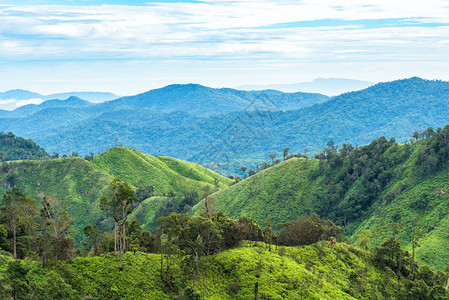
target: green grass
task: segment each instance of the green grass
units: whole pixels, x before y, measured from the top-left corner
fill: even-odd
[[[204,185],[214,186],[214,179],[217,178],[221,188],[228,186],[233,181],[206,168],[190,162],[179,160],[174,158],[150,156],[142,153],[136,150],[123,147],[115,147],[104,152],[98,155],[94,158],[94,164],[104,170],[108,171],[111,175],[129,183],[134,186],[138,186],[139,180],[144,185],[150,185],[154,186],[154,191],[158,193],[166,193],[170,191],[179,192],[186,192],[194,190],[201,192]]]
[[[264,170],[226,189],[217,192],[212,195],[214,210],[221,211],[232,218],[237,219],[242,216],[247,216],[251,217],[259,224],[264,226],[266,221],[270,218],[273,225],[295,219],[300,215],[306,215],[316,210],[316,203],[312,202],[313,197],[317,197],[321,191],[316,182],[308,180],[310,173],[317,168],[317,161],[313,160],[306,160],[302,158],[293,158]],[[204,202],[202,201],[192,209],[192,214],[197,215],[203,213]]]

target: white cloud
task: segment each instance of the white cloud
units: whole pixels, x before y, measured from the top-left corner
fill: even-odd
[[[42,103],[44,101],[43,100],[39,98],[34,98],[36,99],[19,100],[15,99],[6,99],[0,100],[0,109],[7,110],[13,110],[19,107],[30,104],[35,104],[37,105]]]
[[[255,0],[233,1],[209,0],[198,3],[153,3],[143,7],[106,5],[100,6],[48,6],[0,5],[0,61],[18,62],[39,61],[59,62],[76,61],[121,61],[171,62],[179,67],[217,61],[228,61],[227,68],[239,69],[242,59],[256,65],[261,63],[270,64],[267,68],[306,63],[311,67],[324,61],[339,63],[343,61],[404,61],[428,59],[446,61],[449,48],[447,41],[449,34],[449,6],[446,0],[429,0],[425,2],[413,0],[371,0],[367,1],[355,0],[308,0],[296,1]],[[401,18],[423,25],[413,27],[401,26]],[[294,27],[287,23],[308,22],[309,27]],[[108,73],[115,73],[111,68]]]

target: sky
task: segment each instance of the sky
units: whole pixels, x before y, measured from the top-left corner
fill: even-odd
[[[185,1],[63,0],[38,0],[10,1],[0,0],[0,92],[18,88],[45,94],[73,91],[106,91],[121,95],[134,94],[174,83],[198,83],[213,87],[232,87],[251,84],[283,84],[310,81],[316,78],[349,78],[375,82],[418,76],[423,78],[449,80],[449,1],[443,0],[338,0],[246,0],[242,1],[224,0]]]

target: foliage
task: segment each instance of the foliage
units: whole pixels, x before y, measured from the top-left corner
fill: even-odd
[[[7,161],[31,159],[34,160],[44,159],[48,159],[49,157],[48,153],[41,147],[31,140],[20,137],[15,136],[12,132],[6,133],[0,132],[0,161]]]

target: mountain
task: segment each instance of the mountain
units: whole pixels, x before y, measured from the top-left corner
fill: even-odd
[[[98,103],[107,101],[119,98],[118,96],[108,92],[75,92],[59,93],[47,95],[43,95],[25,90],[16,89],[18,90],[11,90],[1,93],[0,94],[0,117],[4,112],[1,110],[12,111],[25,105],[32,104],[37,105],[49,100],[62,100],[67,99],[73,97],[81,98],[90,102],[94,103]]]
[[[416,258],[434,268],[443,270],[449,258],[447,232],[449,232],[447,201],[449,170],[449,126],[436,131],[428,130],[415,134],[414,143],[397,144],[394,139],[388,140],[382,137],[365,146],[357,148],[347,144],[340,148],[330,144],[317,159],[292,158],[261,171],[238,183],[211,195],[213,200],[209,206],[235,219],[244,216],[251,217],[259,224],[263,224],[269,219],[274,224],[283,223],[314,212],[325,218],[329,218],[337,224],[345,226],[345,235],[352,241],[357,242],[363,230],[370,230],[371,246],[377,246],[391,235],[389,224],[397,222],[399,230],[398,236],[403,247],[412,251],[412,236],[413,228],[423,232],[423,236],[416,251]],[[203,212],[204,205],[202,201],[192,208],[191,214],[198,215]],[[416,216],[423,219],[416,222]],[[428,137],[417,141],[420,137]]]
[[[79,108],[86,107],[92,105],[92,103],[74,96],[72,96],[64,100],[48,100],[39,104],[30,104],[19,107],[12,111],[5,111],[0,114],[1,117],[6,118],[17,118],[29,116],[42,110],[47,109],[65,107]]]
[[[81,239],[83,227],[89,224],[97,224],[102,231],[110,226],[104,213],[99,209],[99,200],[106,190],[111,180],[116,177],[126,182],[135,188],[140,187],[152,186],[154,194],[162,194],[170,192],[181,193],[189,191],[196,191],[202,194],[204,185],[215,188],[214,179],[218,179],[219,189],[228,186],[231,180],[195,164],[167,157],[152,157],[124,147],[117,147],[108,150],[94,157],[92,162],[78,157],[73,157],[45,160],[31,160],[6,162],[0,165],[0,197],[4,194],[9,187],[18,186],[25,194],[38,200],[38,194],[42,193],[66,201],[69,206],[70,215],[75,219],[74,227],[77,232],[77,239]]]
[[[372,82],[368,82],[359,80],[338,78],[319,78],[309,82],[305,82],[293,84],[280,84],[258,85],[244,85],[237,87],[237,89],[248,90],[264,90],[268,89],[277,90],[285,92],[299,92],[318,93],[326,95],[333,96],[339,95],[343,93],[360,90],[367,88],[373,84]]]
[[[0,161],[22,160],[29,159],[44,159],[49,157],[48,153],[41,147],[31,140],[25,139],[21,137],[15,136],[12,132],[6,133],[0,132]]]
[[[13,89],[15,90],[11,90],[4,92],[0,92],[0,99],[3,100],[13,99],[20,100],[25,100],[39,98],[40,98],[44,97],[40,94],[20,89]]]
[[[75,97],[83,99],[93,103],[99,103],[119,98],[119,96],[109,92],[67,92],[63,93],[58,93],[47,95],[41,98],[45,101],[48,100],[61,99],[59,100],[66,99],[71,97]]]
[[[163,88],[153,90],[134,96],[123,97],[113,101],[110,101],[101,105],[103,110],[120,109],[137,109],[148,108],[154,110],[163,112],[184,111],[197,115],[206,115],[221,114],[230,112],[246,110],[253,111],[256,105],[265,109],[270,109],[287,110],[298,109],[328,100],[328,97],[319,94],[299,93],[286,94],[282,93],[269,93],[271,97],[266,97],[264,92],[253,92],[241,91],[227,88],[217,89],[211,88],[196,84],[177,84],[167,86]]]

